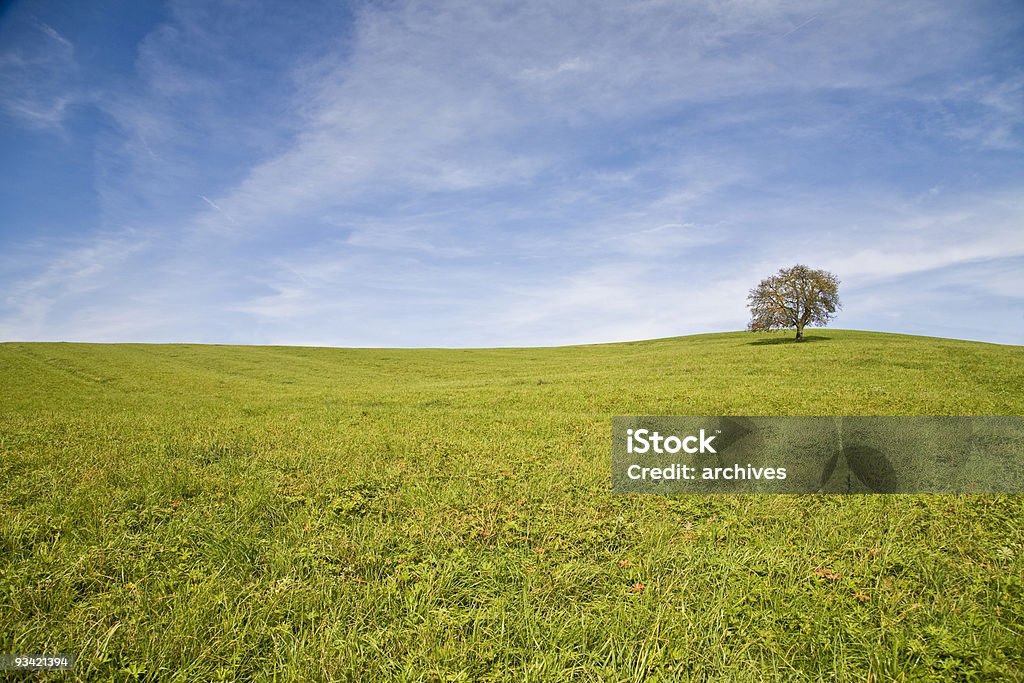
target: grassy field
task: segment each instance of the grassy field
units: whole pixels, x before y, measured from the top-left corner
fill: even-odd
[[[907,336],[827,330],[811,332],[807,344],[779,343],[783,337],[728,333],[622,344],[540,349],[437,350],[7,343],[0,350],[0,653],[76,653],[75,674],[35,674],[41,680],[428,680],[432,681],[917,680],[1024,680],[1024,499],[1019,496],[617,496],[610,493],[610,417],[623,414],[745,415],[1024,414],[1024,348]]]

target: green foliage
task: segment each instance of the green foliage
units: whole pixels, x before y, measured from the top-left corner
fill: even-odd
[[[787,328],[796,329],[796,340],[802,340],[804,328],[810,325],[826,325],[841,307],[838,295],[839,280],[831,273],[821,270],[814,270],[802,265],[795,265],[761,281],[757,287],[751,290],[747,299],[752,317],[747,329],[754,331],[769,331]]]
[[[0,652],[75,653],[80,680],[645,680],[817,681],[906,680],[1019,680],[1024,653],[1024,500],[1010,496],[615,496],[610,493],[610,417],[619,414],[1024,414],[1024,348],[857,332],[830,331],[806,345],[752,343],[744,333],[555,349],[407,350],[52,344],[0,344]]]

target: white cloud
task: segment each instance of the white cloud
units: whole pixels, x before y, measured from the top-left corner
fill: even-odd
[[[45,338],[51,330],[77,318],[76,309],[96,294],[109,292],[112,281],[118,281],[124,265],[147,248],[147,239],[141,235],[140,234],[102,235],[52,256],[40,272],[20,280],[8,288],[3,298],[4,308],[10,311],[0,322],[0,338]],[[28,253],[23,256],[31,258],[32,254]]]
[[[821,264],[852,282],[866,283],[881,279],[891,279],[971,263],[1024,256],[1024,199],[1014,190],[998,192],[968,199],[959,196],[954,201],[940,200],[932,205],[885,205],[848,214],[833,214],[827,223],[835,227],[835,231],[814,243],[814,232],[803,233],[814,246],[799,252],[812,252]]]
[[[290,218],[383,192],[454,192],[527,183],[566,161],[530,140],[531,129],[564,120],[567,135],[596,121],[612,122],[683,105],[764,93],[805,92],[820,88],[891,88],[934,70],[936,61],[954,63],[965,47],[941,45],[930,39],[931,32],[955,19],[956,11],[897,11],[885,4],[854,10],[844,3],[819,3],[814,14],[801,13],[773,3],[648,5],[546,8],[529,4],[501,11],[487,5],[457,2],[397,5],[387,11],[361,10],[354,44],[338,51],[347,57],[336,67],[302,68],[301,129],[292,148],[254,167],[242,182],[215,200],[246,226],[272,229]],[[215,215],[198,221],[201,227],[223,226]],[[801,41],[778,41],[796,26]],[[886,69],[875,68],[874,60],[886,60]]]
[[[78,81],[78,65],[73,44],[52,27],[35,20],[31,25],[29,39],[8,46],[0,55],[0,107],[20,124],[31,128],[60,130],[70,108],[78,103],[92,98],[80,88]]]
[[[1024,75],[1018,74],[1012,77],[997,80],[990,77],[975,79],[954,85],[939,102],[942,121],[949,134],[966,142],[972,142],[983,148],[1002,150],[1016,150],[1021,148],[1020,132],[1024,125]],[[961,112],[957,110],[966,107],[969,111]]]

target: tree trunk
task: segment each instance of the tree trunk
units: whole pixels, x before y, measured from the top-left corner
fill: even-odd
[[[796,341],[802,341],[803,339],[803,327],[799,325],[796,328]]]

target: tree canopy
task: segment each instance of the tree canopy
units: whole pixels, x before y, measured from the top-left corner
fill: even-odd
[[[751,311],[751,320],[747,328],[752,331],[766,331],[780,329],[796,329],[796,340],[802,340],[804,328],[809,325],[826,325],[841,307],[838,295],[839,279],[828,271],[811,269],[799,264],[789,268],[780,269],[778,273],[763,280],[749,293],[748,304]]]

